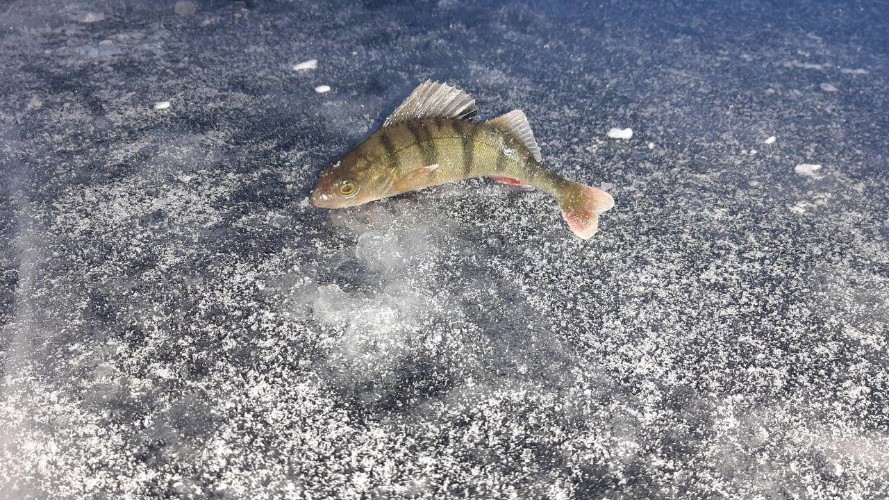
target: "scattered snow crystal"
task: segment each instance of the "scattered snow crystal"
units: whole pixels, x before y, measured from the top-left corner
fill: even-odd
[[[631,128],[622,129],[618,128],[611,128],[607,134],[608,137],[614,139],[621,139],[628,140],[632,138],[633,132]]]

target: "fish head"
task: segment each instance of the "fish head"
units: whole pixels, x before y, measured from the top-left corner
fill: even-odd
[[[356,206],[381,198],[374,193],[374,184],[367,174],[366,170],[357,168],[353,162],[349,162],[347,157],[324,170],[311,196],[312,203],[315,207],[332,209]]]

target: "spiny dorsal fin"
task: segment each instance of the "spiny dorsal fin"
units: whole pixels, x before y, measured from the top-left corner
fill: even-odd
[[[488,121],[488,124],[508,132],[520,141],[531,153],[534,159],[539,162],[542,161],[541,154],[526,116],[521,110],[514,110],[501,116]]]
[[[427,80],[416,88],[405,100],[387,119],[383,126],[391,125],[414,119],[432,118],[468,119],[476,115],[478,111],[473,98],[460,89],[446,84]]]

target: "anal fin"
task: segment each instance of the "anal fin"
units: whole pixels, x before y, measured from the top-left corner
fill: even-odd
[[[513,178],[500,176],[491,176],[490,178],[496,182],[502,184],[519,187],[525,189],[532,189],[535,187],[532,185]]]

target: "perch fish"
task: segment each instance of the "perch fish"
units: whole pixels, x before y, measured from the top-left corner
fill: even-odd
[[[538,188],[553,196],[558,202],[569,228],[580,238],[589,239],[597,232],[598,216],[614,206],[613,198],[605,191],[563,178],[544,166],[540,151],[524,112],[517,110],[487,121],[471,120],[478,112],[474,99],[460,89],[443,83],[427,81],[418,86],[412,93],[388,118],[381,128],[323,172],[311,197],[313,205],[322,208],[340,208],[353,206],[415,190],[469,178],[489,177],[501,183]]]

